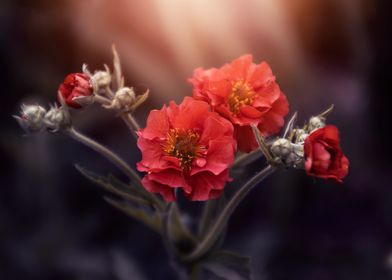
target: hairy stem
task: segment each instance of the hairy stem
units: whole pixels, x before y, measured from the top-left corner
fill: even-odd
[[[124,121],[130,130],[134,138],[137,140],[137,136],[136,132],[140,129],[140,127],[136,120],[134,118],[131,113],[126,113],[122,115],[123,122]]]
[[[249,153],[246,153],[242,154],[236,158],[234,163],[232,167],[230,168],[234,169],[244,166],[263,156],[263,155],[261,151],[262,150],[256,149],[255,150]]]
[[[261,134],[259,130],[256,125],[251,125],[251,127],[260,149],[263,153],[268,163],[269,163],[273,162],[273,158],[269,150],[269,148],[264,138]]]
[[[228,221],[231,215],[235,210],[240,203],[249,192],[260,182],[264,179],[275,170],[275,167],[269,165],[262,170],[253,177],[238,190],[230,200],[225,207],[213,225],[203,239],[192,253],[182,258],[182,261],[187,262],[191,262],[200,259],[205,254],[209,251],[219,237],[221,233]]]
[[[133,169],[123,160],[109,149],[92,139],[84,135],[73,128],[68,129],[68,135],[79,142],[94,150],[106,158],[114,164],[127,176],[133,181],[137,184],[137,187],[141,188],[146,194],[157,208],[161,212],[165,207],[165,203],[154,195],[146,191],[145,190],[141,183],[140,177],[139,176],[134,169]]]
[[[106,158],[114,164],[126,175],[131,179],[136,182],[140,183],[140,179],[137,173],[123,160],[109,149],[92,139],[84,135],[73,128],[68,129],[68,133],[72,138],[94,150]]]

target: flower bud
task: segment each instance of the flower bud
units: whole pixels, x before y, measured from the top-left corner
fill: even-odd
[[[295,143],[298,143],[303,144],[305,140],[308,135],[308,133],[303,129],[295,129],[294,132],[295,139]]]
[[[132,111],[134,105],[136,101],[136,97],[133,88],[126,87],[122,87],[124,88],[121,88],[116,92],[111,104],[108,106],[104,106],[107,108],[112,109],[116,109],[122,111],[129,112],[127,111]]]
[[[95,92],[97,92],[99,89],[104,88],[110,85],[111,81],[111,76],[109,72],[105,71],[98,71],[94,73],[91,78],[91,83]]]
[[[285,165],[289,167],[300,168],[303,166],[304,160],[304,145],[302,144],[292,144],[292,151],[289,156],[285,159]]]
[[[92,97],[93,91],[91,83],[89,76],[83,73],[75,73],[67,75],[63,83],[59,87],[58,94],[62,97],[67,105],[74,108],[78,109],[85,105],[91,104],[88,102],[84,102],[86,101],[93,100]],[[90,97],[86,100],[85,97]]]
[[[321,128],[325,126],[325,119],[320,117],[311,117],[308,123],[308,132],[311,132],[317,129]]]
[[[51,106],[50,110],[46,113],[44,120],[45,125],[48,131],[55,132],[59,131],[65,128],[70,126],[71,124],[70,116],[64,107],[57,107],[57,105],[53,105],[55,106]]]
[[[288,140],[283,138],[279,138],[272,144],[271,148],[271,152],[276,156],[282,159],[286,158],[291,152],[292,150],[292,143]]]
[[[46,112],[46,110],[42,107],[38,105],[26,105],[22,104],[21,109],[20,116],[14,116],[14,117],[18,122],[21,127],[27,132],[37,132],[41,130],[44,126],[44,119]]]

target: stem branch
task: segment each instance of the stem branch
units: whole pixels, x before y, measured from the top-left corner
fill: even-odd
[[[141,181],[139,176],[134,169],[133,169],[123,160],[109,149],[92,139],[84,135],[73,128],[70,128],[68,131],[69,136],[81,143],[94,150],[106,158],[114,164],[127,176],[134,182],[137,184],[137,187],[141,188],[151,200],[157,208],[158,210],[162,211],[165,207],[165,203],[158,198],[154,195],[146,191],[142,185]]]
[[[202,241],[190,255],[183,257],[183,262],[191,262],[196,260],[200,258],[208,252],[220,235],[231,215],[246,195],[260,182],[264,179],[275,170],[275,167],[269,165],[262,170],[253,177],[239,189],[230,200],[227,204]]]
[[[92,139],[84,135],[73,128],[68,129],[68,133],[72,138],[94,150],[106,158],[114,164],[126,175],[131,179],[140,184],[140,178],[136,172],[123,160],[109,149]]]

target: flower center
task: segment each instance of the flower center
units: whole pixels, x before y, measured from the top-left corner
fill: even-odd
[[[199,134],[191,129],[186,129],[173,128],[169,130],[165,144],[163,145],[163,149],[166,155],[175,157],[179,159],[180,166],[185,172],[190,171],[192,162],[196,157],[201,156],[204,147],[198,143],[200,138]]]
[[[238,81],[233,84],[231,92],[228,98],[228,103],[230,110],[233,114],[238,114],[240,107],[244,105],[249,105],[251,104],[253,100],[253,96],[254,92],[250,85],[242,80]]]

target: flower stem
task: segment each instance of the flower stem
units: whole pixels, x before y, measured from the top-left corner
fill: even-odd
[[[245,153],[240,155],[236,158],[234,163],[231,168],[234,169],[235,169],[239,167],[243,167],[248,164],[252,162],[258,158],[261,158],[263,155],[261,151],[262,150],[256,149],[255,150],[249,153]]]
[[[139,184],[140,184],[140,178],[136,172],[123,160],[109,149],[92,139],[84,135],[73,128],[73,127],[68,130],[68,134],[74,139],[94,150],[106,158],[114,164],[126,175],[131,179]]]
[[[251,125],[252,130],[259,146],[259,147],[263,153],[268,163],[269,163],[273,162],[273,158],[269,150],[269,148],[264,138],[261,134],[259,130],[256,125]]]
[[[213,225],[203,239],[192,253],[182,258],[182,261],[187,262],[191,262],[199,259],[205,255],[211,248],[219,237],[221,233],[228,221],[231,215],[240,203],[249,192],[260,182],[264,179],[276,169],[274,166],[269,165],[262,170],[253,177],[239,189],[230,200],[225,207]]]
[[[135,119],[132,115],[131,113],[125,113],[127,114],[123,114],[122,117],[123,120],[126,124],[132,133],[132,134],[137,141],[137,136],[136,132],[141,129],[139,125]]]
[[[162,211],[165,207],[165,203],[154,195],[146,191],[142,185],[141,181],[139,176],[134,169],[133,169],[123,160],[117,155],[110,150],[94,140],[84,135],[76,130],[72,126],[68,131],[68,135],[79,142],[94,150],[106,158],[114,164],[130,179],[137,184],[137,187],[141,188],[146,194],[157,208],[157,210]]]

